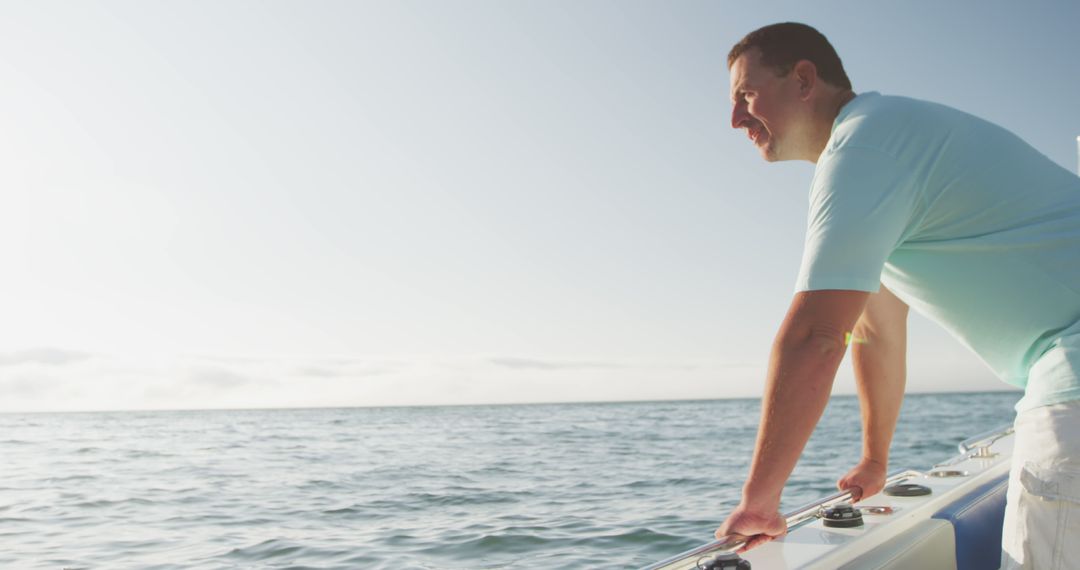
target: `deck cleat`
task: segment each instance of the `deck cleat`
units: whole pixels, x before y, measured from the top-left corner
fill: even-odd
[[[890,496],[909,497],[929,495],[933,491],[928,487],[923,485],[912,483],[899,483],[884,488],[884,493]]]
[[[711,559],[703,564],[699,561],[696,566],[698,570],[751,570],[751,566],[750,562],[741,558],[738,554],[732,553],[723,553],[715,556]]]
[[[821,516],[826,527],[845,528],[857,527],[863,525],[863,518],[861,512],[849,503],[839,503],[831,507],[821,510]]]
[[[958,470],[935,469],[927,473],[928,477],[942,478],[961,477],[965,477],[969,475],[968,471]]]

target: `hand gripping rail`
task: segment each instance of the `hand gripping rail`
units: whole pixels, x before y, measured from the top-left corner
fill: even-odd
[[[748,537],[737,534],[731,534],[713,542],[680,554],[668,559],[643,568],[640,570],[695,570],[701,567],[701,562],[716,555],[733,553],[746,544]],[[850,491],[844,491],[814,501],[785,514],[788,532],[817,519],[823,510],[839,503],[852,500]],[[905,470],[889,476],[886,481],[886,487],[912,478],[922,476],[921,472],[913,470]]]

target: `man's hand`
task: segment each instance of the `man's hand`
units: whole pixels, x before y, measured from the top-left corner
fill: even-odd
[[[766,512],[755,512],[740,504],[731,514],[715,533],[716,538],[720,539],[727,535],[736,534],[747,537],[747,543],[737,551],[744,552],[786,534],[787,528],[786,521],[778,511]]]
[[[886,477],[886,465],[875,460],[864,458],[858,465],[837,481],[837,486],[840,491],[850,490],[852,495],[852,503],[880,492],[884,488]]]

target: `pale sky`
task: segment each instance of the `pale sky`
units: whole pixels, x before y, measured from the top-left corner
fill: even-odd
[[[801,21],[818,27],[836,46],[857,90],[912,96],[951,105],[1006,126],[1063,166],[1075,171],[1080,130],[1080,4],[1061,2],[750,3],[670,1],[355,1],[51,2],[0,2],[0,258],[6,266],[0,299],[0,411],[390,405],[745,397],[760,395],[769,345],[790,299],[802,247],[811,163],[765,164],[743,134],[730,128],[726,53],[745,33],[772,22]],[[977,358],[928,321],[913,316],[909,355],[909,391],[1006,389]],[[834,390],[853,391],[847,363]]]

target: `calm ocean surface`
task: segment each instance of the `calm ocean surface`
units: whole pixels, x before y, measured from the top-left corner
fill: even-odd
[[[560,569],[634,568],[709,541],[716,526],[736,503],[751,452],[759,411],[757,400],[414,408],[34,414],[0,414],[0,568],[90,569],[165,568]],[[959,440],[1011,421],[1018,393],[908,395],[894,444],[891,471],[904,467],[923,469],[954,454]],[[785,511],[833,491],[833,483],[860,455],[858,403],[853,397],[834,397],[785,493]]]

